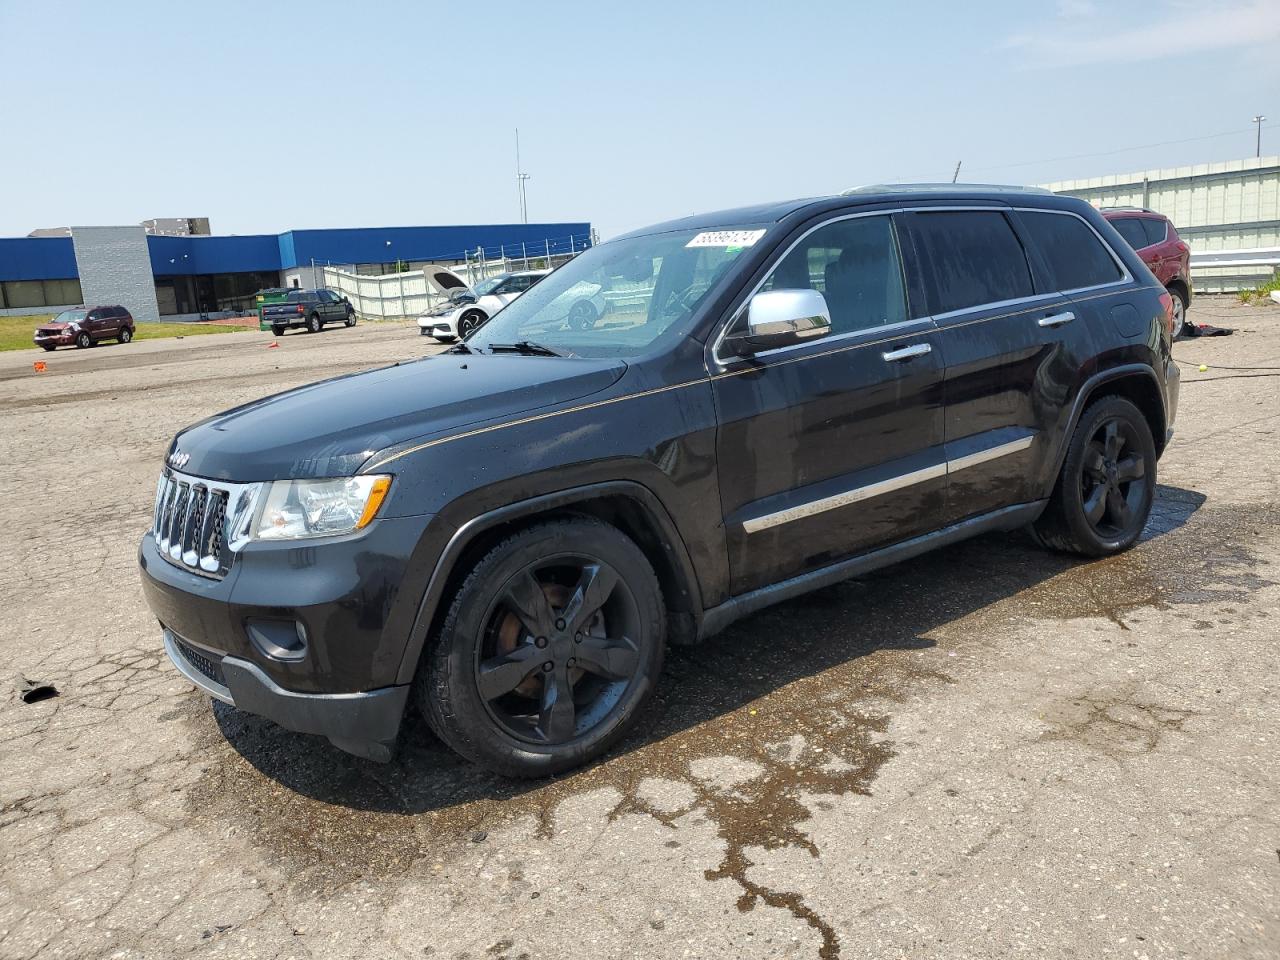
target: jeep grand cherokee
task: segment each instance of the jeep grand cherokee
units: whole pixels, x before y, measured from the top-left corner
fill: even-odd
[[[153,524],[139,548],[145,593],[176,668],[210,696],[368,758],[388,760],[411,702],[454,750],[505,775],[544,776],[596,758],[635,723],[660,674],[666,642],[693,643],[760,607],[979,533],[1028,526],[1045,546],[1095,557],[1127,549],[1144,527],[1177,400],[1169,295],[1116,232],[1089,204],[1029,189],[949,186],[863,188],[838,197],[758,206],[663,223],[594,247],[557,271],[445,354],[299,388],[216,415],[177,434],[158,484]],[[588,327],[568,322],[581,283],[612,292],[611,310]]]

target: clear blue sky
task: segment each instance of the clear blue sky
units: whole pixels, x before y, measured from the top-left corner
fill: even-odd
[[[1032,182],[1254,155],[1254,114],[1264,113],[1263,153],[1280,153],[1280,4],[1277,0],[1080,0],[972,3],[734,2],[567,3],[259,2],[0,0],[0,236],[23,235],[37,226],[132,223],[156,216],[210,216],[215,233],[275,232],[288,228],[514,221],[518,219],[512,129],[520,126],[531,220],[591,220],[604,237],[660,219],[756,201],[829,193],[867,182],[947,179],[963,158],[962,180]]]

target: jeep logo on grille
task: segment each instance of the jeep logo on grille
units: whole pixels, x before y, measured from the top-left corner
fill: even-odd
[[[179,450],[176,450],[168,456],[167,461],[170,466],[176,468],[181,468],[187,464],[190,458],[190,454]]]

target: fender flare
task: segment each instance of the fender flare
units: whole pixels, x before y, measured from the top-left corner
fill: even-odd
[[[412,682],[448,581],[463,553],[477,536],[498,525],[533,517],[551,510],[612,496],[621,496],[636,502],[654,522],[667,545],[671,561],[690,592],[688,600],[695,621],[701,620],[703,610],[699,582],[685,543],[664,504],[649,488],[635,481],[619,480],[582,485],[515,502],[478,515],[461,524],[453,533],[438,557],[419,604],[397,674],[396,683],[401,684]],[[693,627],[696,634],[699,625],[696,621]]]
[[[1077,392],[1060,447],[1055,456],[1050,490],[1046,492],[1046,497],[1055,486],[1077,425],[1086,403],[1098,386],[1111,381],[1126,378],[1138,374],[1147,376],[1155,387],[1160,400],[1162,421],[1167,431],[1167,400],[1165,391],[1154,369],[1146,363],[1128,363],[1097,372],[1085,380]],[[1157,444],[1162,444],[1165,438],[1155,437]]]

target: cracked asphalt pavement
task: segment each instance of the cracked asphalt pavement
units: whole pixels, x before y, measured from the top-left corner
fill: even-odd
[[[1235,337],[1178,343],[1185,370],[1177,435],[1160,466],[1159,500],[1141,544],[1124,556],[1088,563],[1039,551],[1018,535],[984,537],[762,612],[697,648],[672,650],[660,689],[637,732],[599,765],[549,782],[506,782],[455,759],[413,718],[394,764],[377,766],[202,698],[167,662],[137,581],[136,559],[165,445],[180,425],[280,388],[420,354],[429,347],[408,328],[364,326],[280,340],[255,332],[42,355],[49,371],[33,373],[34,351],[0,354],[0,690],[0,958],[235,958],[864,957],[1280,958],[1280,375],[1280,310],[1203,299],[1191,318],[1237,328]],[[56,697],[30,697],[31,684],[53,684]]]

